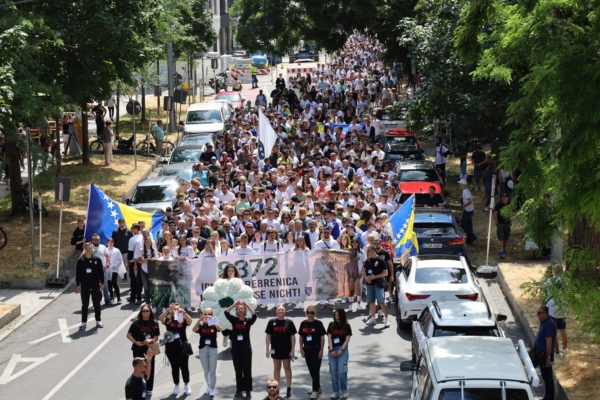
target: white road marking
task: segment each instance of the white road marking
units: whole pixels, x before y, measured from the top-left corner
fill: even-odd
[[[29,344],[37,344],[41,342],[51,338],[58,335],[62,335],[62,330],[59,330],[54,332],[43,337],[37,339],[33,341],[29,342]],[[77,327],[81,324],[77,323],[66,327],[67,331],[67,336],[70,336],[69,335],[68,331]],[[92,318],[89,318],[87,322],[93,321],[94,320],[93,316]],[[59,320],[59,329],[60,327],[60,318]]]
[[[67,325],[66,319],[62,318],[60,318],[59,320],[58,318],[58,323],[62,340],[63,343],[71,343],[70,333],[69,332],[69,328]]]
[[[59,353],[51,353],[44,357],[22,357],[21,354],[13,354],[11,358],[4,371],[0,377],[0,385],[4,385],[9,383],[15,379],[23,375],[53,357]],[[31,363],[31,364],[14,374],[13,372],[18,363]]]
[[[127,325],[131,323],[131,318],[138,314],[140,311],[135,311],[124,320],[110,335],[106,338],[86,357],[68,374],[50,391],[48,393],[42,400],[48,400],[54,396],[61,388],[99,352]]]

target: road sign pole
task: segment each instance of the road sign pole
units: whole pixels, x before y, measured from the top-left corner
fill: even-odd
[[[30,129],[26,127],[27,144],[27,155],[28,177],[28,196],[29,204],[30,222],[31,250],[31,258],[32,266],[35,266],[35,244],[34,221],[34,216],[33,187],[32,155],[31,148],[31,140]]]
[[[42,210],[43,206],[42,201],[42,197],[41,193],[39,193],[38,198],[39,218],[39,257],[41,261],[42,259]]]
[[[132,118],[133,124],[133,142],[134,162],[134,170],[137,170],[137,160],[136,139],[136,117],[137,95],[137,91],[136,89],[135,96],[135,102],[133,108]]]
[[[64,187],[62,182],[60,183],[59,184],[59,198],[60,204],[59,221],[58,240],[57,253],[56,274],[56,278],[60,277],[59,276],[60,257],[61,241],[62,222],[63,212],[63,193]]]

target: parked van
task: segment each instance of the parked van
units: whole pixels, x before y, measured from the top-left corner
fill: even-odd
[[[539,386],[539,379],[526,351],[523,341],[519,340],[519,346],[517,350],[510,338],[454,336],[452,337],[432,337],[426,340],[421,356],[417,362],[409,361],[401,362],[401,371],[412,371],[413,377],[411,400],[463,400],[474,399],[497,400],[534,400],[531,386]]]
[[[191,134],[220,134],[223,132],[225,124],[227,112],[225,104],[218,102],[205,102],[203,103],[197,103],[190,105],[186,115],[184,126],[184,135]]]

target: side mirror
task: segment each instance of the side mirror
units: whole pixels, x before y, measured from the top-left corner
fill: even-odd
[[[506,321],[507,319],[507,315],[501,314],[497,314],[496,316],[496,320],[499,321]]]
[[[132,204],[131,203],[131,202],[130,198],[126,198],[125,200],[125,204],[128,205]]]
[[[400,363],[400,368],[401,372],[413,372],[418,370],[418,367],[416,363],[412,361],[404,361]]]

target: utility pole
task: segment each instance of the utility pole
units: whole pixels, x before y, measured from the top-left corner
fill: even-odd
[[[173,106],[174,84],[174,73],[175,75],[174,67],[173,48],[171,43],[167,44],[167,64],[168,86],[168,95],[170,99],[169,121],[168,132],[170,133],[175,132],[176,128],[176,119],[175,110]]]

